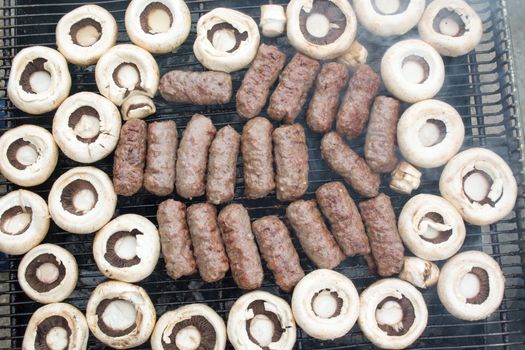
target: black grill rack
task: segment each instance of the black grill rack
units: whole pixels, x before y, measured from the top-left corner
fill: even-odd
[[[519,183],[519,196],[515,209],[507,218],[496,224],[484,227],[467,225],[467,237],[462,250],[481,250],[493,256],[502,267],[506,278],[505,296],[500,308],[485,321],[464,322],[449,315],[439,302],[435,288],[423,292],[429,308],[429,322],[426,330],[413,347],[424,349],[490,348],[525,349],[525,299],[524,276],[525,238],[525,199],[523,187],[523,141],[513,79],[512,58],[504,0],[469,0],[483,20],[484,36],[476,51],[454,59],[446,58],[446,83],[437,98],[452,104],[462,116],[467,131],[463,149],[480,146],[492,149],[509,163]],[[1,0],[0,28],[2,44],[0,92],[0,131],[30,122],[51,129],[52,113],[34,117],[17,110],[5,96],[6,84],[13,56],[22,48],[34,45],[55,46],[55,25],[62,15],[85,2],[77,0]],[[216,283],[206,284],[197,275],[173,281],[167,275],[161,258],[154,273],[139,284],[148,291],[159,315],[184,304],[203,302],[215,309],[225,320],[232,304],[242,293],[235,285],[230,275]],[[11,256],[0,258],[0,349],[20,349],[27,322],[34,311],[40,306],[27,298],[19,287],[16,274],[20,257]],[[97,269],[92,256],[92,235],[75,235],[64,232],[53,223],[45,241],[59,244],[74,254],[79,265],[80,273],[77,289],[66,301],[84,310],[91,291],[105,279]],[[186,1],[191,10],[193,26],[188,40],[176,53],[156,57],[162,73],[175,69],[202,70],[192,52],[196,22],[201,15],[216,7],[234,8],[251,15],[258,22],[260,1],[241,0],[237,1]],[[148,120],[176,119],[179,136],[192,114],[198,112],[211,117],[217,127],[229,124],[240,132],[243,122],[235,113],[235,102],[219,107],[202,107],[186,105],[170,105],[157,96],[157,114]],[[299,329],[296,349],[367,349],[372,347],[356,326],[349,334],[338,340],[325,342],[313,340]],[[319,137],[307,129],[310,163],[310,184],[306,198],[312,198],[314,190],[322,183],[339,179],[320,158]],[[252,220],[270,214],[283,215],[285,206],[272,196],[259,200],[250,200],[243,197],[242,165],[239,161],[235,202],[243,203],[249,210]],[[157,205],[164,200],[142,191],[131,198],[119,198],[116,215],[127,213],[141,214],[156,222],[155,215]],[[380,39],[359,28],[358,38],[369,50],[369,62],[376,71],[383,53],[394,41],[417,36],[414,30],[402,38]],[[379,278],[370,274],[363,258],[348,258],[337,270],[350,277],[360,291]],[[70,65],[72,84],[71,94],[81,91],[96,91],[93,66],[82,68]],[[95,2],[112,12],[119,25],[119,42],[128,42],[123,21],[127,0],[103,0]],[[78,164],[61,155],[56,170],[46,183],[31,189],[46,198],[53,181],[64,172]],[[422,183],[418,193],[438,193],[438,181],[441,169],[423,171]],[[408,198],[388,190],[388,176],[383,176],[381,190],[391,196],[397,215]],[[270,273],[266,269],[263,290],[282,296],[290,302],[290,296],[278,290]],[[290,59],[294,52],[284,37],[262,41],[279,45]],[[301,264],[307,273],[314,268],[294,237],[294,242],[301,256]],[[112,156],[93,165],[111,174]],[[0,193],[6,193],[18,187],[4,180],[0,180]],[[91,336],[88,349],[103,349],[103,345]],[[350,143],[358,152],[362,152],[364,137]],[[235,91],[239,85],[244,72],[233,73]],[[362,200],[355,192],[350,192],[354,199]],[[304,110],[298,121],[304,124]],[[193,202],[201,202],[205,198],[198,198]],[[147,342],[142,348],[150,348]],[[273,3],[287,3],[281,0]]]

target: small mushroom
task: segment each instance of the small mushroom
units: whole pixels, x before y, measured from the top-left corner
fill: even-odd
[[[212,309],[206,305],[202,304],[189,304],[172,311],[167,312],[161,316],[157,322],[151,337],[151,345],[153,350],[175,349],[186,350],[197,349],[224,350],[226,347],[226,328],[223,319]]]
[[[105,53],[99,60],[96,66],[95,75],[97,86],[101,94],[113,102],[115,105],[120,106],[127,97],[134,91],[139,91],[145,95],[150,97],[154,96],[157,90],[160,78],[159,68],[153,56],[147,51],[137,46],[129,44],[121,44],[115,46]]]
[[[368,50],[360,43],[355,39],[350,48],[337,58],[337,61],[345,65],[349,68],[354,71],[362,64],[366,63],[368,56]]]
[[[63,248],[53,244],[42,244],[30,250],[22,259],[18,267],[18,279],[20,286],[27,296],[33,300],[40,303],[53,303],[62,301],[70,296],[76,286],[78,277],[78,270],[77,263],[73,255]]]
[[[103,343],[113,348],[120,349],[126,349],[138,346],[144,344],[149,338],[155,325],[156,317],[154,306],[145,290],[142,287],[123,282],[115,281],[107,281],[98,285],[92,293],[88,301],[86,309],[86,316],[89,328],[95,337]]]
[[[511,169],[505,161],[495,153],[489,150],[481,148],[472,148],[458,154],[449,161],[441,175],[439,185],[442,196],[455,206],[465,221],[475,225],[489,225],[501,220],[513,210],[517,197],[517,183]]]
[[[398,223],[398,231],[406,247],[414,254],[420,258],[431,261],[444,260],[454,255],[461,247],[465,239],[466,231],[464,223],[459,212],[455,209],[453,205],[446,200],[438,196],[427,194],[418,194],[410,199],[403,208],[399,216]]]
[[[414,286],[425,289],[434,286],[438,281],[440,271],[438,266],[432,262],[415,257],[405,257],[404,260],[403,270],[399,274],[400,279],[404,280],[413,284]]]
[[[58,49],[65,57],[71,63],[83,66],[87,66],[96,63],[99,58],[107,51],[116,44],[118,33],[117,23],[109,11],[97,5],[90,4],[79,7],[64,15],[57,24],[56,31],[56,43]]]
[[[108,222],[112,217],[115,211],[117,198],[110,178],[102,171],[93,167],[76,167],[66,172],[57,179],[50,190],[48,201],[50,214],[54,222],[61,228],[71,233],[84,234],[90,233],[98,230]]]
[[[425,9],[426,0],[354,0],[353,3],[358,20],[367,30],[374,34],[385,37],[390,36],[397,36],[405,34],[417,25]]]
[[[47,180],[55,169],[58,158],[58,148],[50,132],[43,128],[35,125],[26,124],[6,131],[0,138],[0,171],[5,178],[18,185],[27,187],[41,184]]]
[[[396,192],[409,195],[413,192],[411,191],[418,189],[420,185],[421,173],[418,169],[413,166],[405,161],[401,161],[391,173],[391,179],[389,187]]]
[[[59,106],[64,99],[69,95],[71,84],[71,78],[66,59],[57,51],[48,47],[38,46],[33,46],[21,50],[14,58],[11,65],[11,69],[7,86],[7,94],[12,103],[19,109],[30,114],[42,114],[51,111]]]
[[[191,15],[188,7],[183,0],[133,0],[129,4],[125,14],[125,24],[126,30],[130,39],[134,44],[143,48],[152,53],[161,54],[175,51],[182,45],[189,35],[191,26]]]
[[[216,8],[199,18],[197,25],[197,36],[194,43],[193,49],[196,57],[202,65],[211,70],[220,71],[228,73],[242,69],[249,65],[255,57],[259,46],[260,38],[259,31],[256,22],[249,16],[235,10],[224,8]]]
[[[418,28],[421,39],[433,46],[439,53],[445,56],[457,57],[466,54],[475,48],[481,40],[483,33],[483,27],[481,19],[474,9],[468,5],[465,1],[459,0],[435,0],[428,5],[421,18]]]
[[[360,297],[361,306],[358,321],[360,327],[366,337],[376,346],[383,349],[404,349],[416,341],[426,328],[428,317],[428,310],[422,294],[413,286],[407,282],[393,278],[388,278],[376,282],[363,291]]]
[[[286,11],[287,23],[287,34],[290,44],[298,51],[310,57],[317,59],[326,59],[338,57],[349,49],[356,36],[357,26],[357,20],[354,11],[347,0],[314,1],[310,0],[291,0],[288,5]]]
[[[292,299],[292,309],[294,317],[298,325],[309,335],[317,339],[326,340],[330,340],[342,337],[349,332],[356,322],[359,312],[359,295],[352,281],[345,276],[335,271],[324,269],[317,269],[305,276],[295,287]]]
[[[40,307],[32,314],[25,331],[22,346],[22,350],[55,349],[82,350],[87,348],[89,333],[87,322],[83,314],[78,309],[71,305],[64,303],[54,303]]]
[[[504,296],[505,286],[505,279],[502,270],[496,261],[490,256],[485,253],[478,251],[468,251],[459,254],[448,260],[442,268],[438,283],[438,295],[441,302],[449,312],[455,317],[464,320],[473,321],[485,319],[497,309],[501,303]]]
[[[121,109],[122,118],[126,121],[132,119],[143,119],[155,113],[156,111],[156,107],[154,101],[149,97],[139,92],[133,92],[124,100],[122,104]]]
[[[289,350],[293,349],[296,341],[296,327],[292,312],[290,307],[286,301],[267,292],[261,291],[255,291],[243,295],[233,304],[228,317],[227,327],[228,339],[236,350],[251,349],[270,349]]]
[[[385,53],[381,62],[381,76],[386,88],[396,97],[401,100],[409,103],[413,103],[432,98],[439,92],[444,82],[445,72],[443,60],[439,54],[433,47],[421,40],[415,39],[410,39],[398,42],[389,48]]]
[[[407,161],[417,166],[425,168],[435,168],[443,165],[459,151],[463,143],[465,133],[464,124],[458,112],[451,106],[444,102],[436,100],[425,100],[417,103],[409,107],[403,114],[398,122],[397,137],[400,151]]]
[[[260,25],[263,35],[267,37],[276,37],[281,35],[285,32],[286,18],[285,11],[282,5],[269,4],[265,5],[262,5],[260,9],[261,13],[260,21]]]
[[[134,214],[125,214],[114,219],[105,225],[95,236],[93,244],[93,253],[95,261],[100,271],[109,278],[127,282],[137,282],[149,276],[153,271],[159,258],[160,250],[160,241],[159,234],[156,227],[146,218],[142,216]]]
[[[100,95],[90,92],[80,92],[71,96],[64,101],[57,110],[53,119],[53,136],[63,153],[68,157],[80,163],[92,163],[102,159],[109,155],[115,148],[117,144],[120,132],[121,124],[121,118],[119,110],[112,102]]]

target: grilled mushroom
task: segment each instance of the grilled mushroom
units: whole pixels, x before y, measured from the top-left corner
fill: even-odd
[[[116,202],[117,198],[110,178],[102,171],[93,167],[76,167],[66,172],[57,179],[50,190],[48,201],[50,214],[54,222],[61,228],[71,233],[86,234],[96,231],[106,224],[112,217],[116,207]]]
[[[224,350],[226,346],[226,328],[223,319],[212,309],[206,305],[202,304],[189,304],[168,312],[161,316],[157,322],[151,338],[151,345],[153,350],[175,349],[186,350],[197,349]]]
[[[297,323],[306,333],[315,338],[323,340],[329,340],[341,337],[348,333],[355,323],[359,314],[359,295],[352,281],[340,273],[331,270],[323,269],[318,269],[305,276],[295,287],[292,299],[292,309],[294,317]]]
[[[398,223],[398,231],[405,245],[412,253],[421,258],[432,261],[447,259],[455,254],[461,247],[465,239],[466,232],[464,223],[458,211],[446,200],[438,196],[427,194],[418,194],[410,199],[403,208],[399,216]]]
[[[505,279],[501,269],[497,262],[491,257],[485,253],[478,251],[468,251],[459,254],[448,260],[442,268],[438,283],[438,295],[440,300],[447,310],[454,316],[460,319],[471,321],[485,319],[497,309],[501,303],[504,295],[505,285]]]
[[[477,225],[489,225],[502,219],[512,211],[517,197],[517,183],[512,171],[505,161],[495,153],[489,150],[481,148],[472,148],[458,154],[450,160],[442,172],[439,185],[442,196],[455,206],[465,221]]]
[[[261,291],[255,291],[243,295],[233,304],[228,317],[227,327],[228,339],[236,350],[247,349],[269,349],[290,350],[294,348],[296,337],[296,328],[294,319],[289,305],[282,299],[267,292]]]
[[[260,22],[260,26],[262,30],[262,34],[267,37],[276,37],[284,33],[286,22],[286,17],[284,8],[282,5],[268,4],[266,5],[262,5],[260,9],[261,13]]]
[[[396,167],[391,174],[391,179],[389,187],[396,192],[409,195],[420,186],[421,172],[410,164],[402,160]]]
[[[185,41],[189,34],[191,26],[191,15],[188,7],[183,0],[132,0],[128,6],[125,16],[125,25],[128,35],[133,43],[153,53],[166,53],[175,51]]]
[[[58,158],[58,149],[52,135],[44,128],[34,125],[27,124],[6,131],[0,138],[0,171],[5,178],[14,183],[21,186],[33,186],[41,184],[47,180],[55,169]]]
[[[146,342],[149,338],[155,325],[156,317],[154,306],[145,290],[142,287],[123,282],[115,281],[108,281],[98,285],[92,293],[88,301],[86,309],[86,316],[89,328],[95,337],[103,343],[113,348],[120,349],[126,349],[138,346]]]
[[[432,262],[415,257],[405,257],[404,260],[403,270],[399,274],[400,279],[404,280],[413,284],[414,286],[425,289],[434,286],[438,282],[439,274],[439,267]]]
[[[118,106],[134,91],[139,91],[152,98],[156,93],[160,78],[158,65],[152,55],[147,51],[137,46],[129,44],[121,44],[115,46],[105,53],[99,60],[96,66],[95,75],[97,86],[101,94]]]
[[[156,107],[153,100],[149,97],[139,92],[135,91],[130,94],[123,102],[121,108],[121,112],[123,120],[138,119],[143,119],[155,113],[156,111]]]
[[[297,50],[308,56],[317,59],[325,59],[334,58],[339,56],[349,49],[356,36],[357,26],[357,20],[354,11],[347,0],[291,0],[288,5],[286,10],[287,22],[287,34],[290,44]]]
[[[62,301],[68,297],[75,289],[78,277],[78,269],[76,261],[73,255],[63,248],[53,244],[42,244],[30,250],[22,259],[18,267],[18,279],[21,287],[28,297],[40,303],[53,303]]]
[[[385,349],[404,349],[416,341],[426,328],[428,317],[427,307],[422,295],[417,289],[407,282],[393,278],[377,281],[363,291],[360,297],[361,303],[358,324],[365,335],[375,346]]]
[[[33,313],[26,328],[22,345],[22,350],[55,349],[82,350],[87,348],[89,333],[87,322],[84,316],[78,309],[71,305],[64,303],[53,303],[39,308]]]
[[[455,57],[463,55],[469,52],[475,48],[481,40],[483,32],[482,23],[481,19],[474,9],[469,6],[465,1],[459,0],[435,0],[427,7],[422,16],[418,27],[421,38],[435,48],[441,55]]]
[[[153,271],[159,258],[160,250],[160,241],[159,234],[156,227],[149,220],[142,216],[134,214],[126,214],[120,216],[106,224],[95,236],[93,244],[93,253],[95,261],[100,271],[109,278],[127,282],[137,282],[149,276]]]
[[[99,58],[107,51],[116,44],[118,32],[117,24],[111,13],[99,6],[90,4],[79,7],[64,15],[57,24],[56,31],[56,42],[58,50],[63,54],[68,61],[74,64],[85,66],[96,63]]]
[[[115,148],[118,141],[121,125],[121,118],[118,108],[109,100],[97,94],[90,92],[80,92],[71,96],[64,101],[58,109],[53,119],[53,136],[63,153],[68,157],[76,161],[83,163],[92,163],[102,159],[109,155]]]
[[[443,60],[439,54],[433,47],[421,40],[415,39],[409,39],[397,43],[390,47],[385,53],[381,62],[381,76],[386,87],[393,95],[399,99],[409,103],[414,103],[423,100],[433,98],[440,90],[444,82],[445,72]]]
[[[66,59],[57,51],[43,46],[33,46],[21,50],[13,59],[7,87],[7,93],[9,98],[18,109],[30,114],[42,114],[50,111],[58,107],[63,100],[69,95],[71,84],[71,77],[68,68]]]
[[[355,40],[352,44],[349,49],[342,53],[342,55],[337,58],[337,61],[345,65],[349,68],[354,71],[362,64],[366,63],[368,56],[368,50],[362,44]]]

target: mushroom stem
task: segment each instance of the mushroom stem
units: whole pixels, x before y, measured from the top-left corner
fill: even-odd
[[[362,64],[366,63],[368,55],[368,51],[359,41],[355,40],[347,51],[346,51],[337,59],[340,63],[344,64],[354,71]]]

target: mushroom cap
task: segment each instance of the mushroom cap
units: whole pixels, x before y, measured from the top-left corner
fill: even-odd
[[[7,93],[9,98],[18,109],[30,114],[42,114],[50,111],[58,107],[63,100],[69,95],[71,84],[71,78],[66,59],[57,50],[42,46],[33,46],[23,49],[15,56],[12,62],[7,88]],[[35,68],[36,64],[29,65],[36,62],[42,63],[42,68],[49,74],[50,78],[49,87],[42,91],[36,93],[25,90],[24,86],[32,89],[30,83],[31,69]],[[24,79],[24,84],[19,83]],[[25,70],[28,68],[29,72]]]
[[[26,124],[6,131],[0,138],[0,167],[0,171],[5,178],[18,185],[27,187],[42,184],[50,177],[56,166],[58,158],[58,148],[50,132],[43,128],[35,125]],[[20,163],[17,158],[17,152],[20,146],[30,146],[36,153],[36,158],[34,162],[28,165]],[[13,158],[17,160],[16,167],[12,162]]]
[[[284,33],[286,22],[286,16],[284,7],[282,5],[270,4],[261,5],[260,11],[261,13],[259,26],[261,26],[262,34],[267,37],[276,37]]]
[[[220,71],[228,73],[242,69],[249,65],[255,57],[259,46],[260,38],[258,27],[255,21],[249,16],[235,10],[224,8],[216,8],[199,18],[197,25],[197,36],[194,43],[193,49],[196,57],[202,65],[211,70]],[[230,26],[240,34],[246,33],[246,40],[240,40],[236,38],[237,42],[235,46],[227,51],[216,48],[213,43],[209,40],[208,33],[216,26],[220,26],[222,23]]]
[[[42,303],[54,303],[62,301],[69,297],[74,290],[76,286],[78,278],[78,268],[77,263],[73,255],[68,251],[57,245],[48,243],[37,246],[29,251],[22,259],[18,268],[18,278],[20,286],[27,296],[33,300]],[[48,270],[43,270],[44,278],[52,276],[53,272],[58,274],[54,280],[50,282],[41,281],[39,277],[39,268],[47,263],[51,264],[55,266],[54,272]],[[50,290],[45,286],[51,286]]]
[[[121,108],[121,113],[122,117],[125,121],[132,119],[143,119],[150,115],[154,114],[156,111],[156,107],[154,101],[149,97],[139,92],[132,92],[123,102]]]
[[[329,340],[341,337],[348,333],[354,325],[359,315],[359,305],[360,307],[359,295],[352,281],[345,276],[335,271],[324,269],[318,269],[308,274],[295,286],[292,298],[292,309],[294,317],[297,323],[306,333],[315,338],[323,340]],[[314,301],[320,294],[325,292],[330,293],[332,299],[336,301],[336,310],[334,314],[326,317],[318,315],[314,309]]]
[[[151,345],[153,350],[164,350],[165,347],[163,343],[170,344],[173,331],[175,326],[181,322],[189,321],[184,327],[194,326],[192,319],[196,317],[202,317],[206,319],[198,322],[207,322],[208,326],[212,326],[216,336],[213,348],[209,347],[204,347],[200,344],[202,349],[219,350],[224,350],[226,347],[226,328],[223,319],[211,308],[204,304],[190,304],[181,307],[173,311],[169,311],[163,314],[158,320],[153,331],[151,338]]]
[[[0,198],[0,251],[7,254],[17,255],[24,254],[31,249],[39,244],[45,237],[48,231],[50,222],[48,208],[47,204],[43,198],[32,192],[20,189],[9,193]],[[13,234],[7,232],[7,220],[10,215],[21,214],[30,207],[31,213],[30,223],[19,233]],[[13,213],[14,208],[21,208]]]
[[[487,149],[481,148],[472,148],[459,153],[451,159],[445,167],[441,175],[439,185],[441,195],[451,203],[460,213],[466,222],[476,225],[488,225],[496,222],[502,219],[506,216],[513,210],[517,197],[517,182],[508,164],[499,156],[495,153]],[[492,183],[485,199],[489,199],[489,202],[483,203],[471,200],[464,191],[464,179],[472,172],[483,172],[491,178]]]
[[[65,14],[59,21],[56,28],[56,40],[57,48],[68,61],[74,64],[85,66],[96,63],[99,58],[107,51],[116,44],[118,33],[117,23],[109,11],[97,5],[89,4],[77,8]],[[99,28],[95,28],[100,32],[100,37],[92,44],[88,46],[84,46],[80,44],[73,39],[72,34],[75,30],[75,25],[87,21],[86,26],[93,26],[98,24]]]
[[[125,15],[125,24],[126,30],[130,39],[134,44],[143,48],[152,53],[158,54],[172,52],[182,45],[189,35],[191,27],[191,16],[189,8],[183,0],[132,0],[127,7]],[[144,21],[143,15],[148,6],[154,4],[158,6],[163,4],[164,10],[168,9],[171,22],[168,30],[164,32],[156,32],[152,33],[148,30],[147,17]]]
[[[505,286],[505,279],[502,270],[496,261],[489,255],[480,251],[468,251],[458,254],[446,262],[441,271],[438,283],[438,295],[440,300],[447,310],[450,313],[455,317],[464,320],[472,321],[485,319],[497,309],[501,303],[504,296]],[[466,297],[461,292],[461,282],[464,276],[472,271],[476,267],[482,269],[487,273],[488,279],[488,284],[483,283],[488,290],[485,300],[478,304],[468,302]]]
[[[121,118],[119,110],[111,101],[100,95],[90,92],[80,92],[67,98],[60,106],[56,112],[53,121],[53,136],[63,153],[68,157],[80,163],[92,163],[102,159],[109,155],[116,147],[119,137],[121,125]],[[90,141],[85,141],[75,129],[81,123],[84,116],[96,117],[99,121],[97,126],[98,130],[98,134],[93,137],[89,136]],[[89,132],[89,128],[93,125],[86,124],[84,129],[81,124],[79,132]],[[78,120],[76,125],[72,125],[73,114],[77,116]]]
[[[432,262],[415,257],[408,257],[408,256],[404,258],[403,270],[400,272],[399,277],[401,279],[411,283],[415,286],[421,288],[428,288],[434,286],[438,281],[440,271],[438,266]]]
[[[421,18],[418,28],[421,39],[433,46],[441,55],[455,57],[466,54],[475,48],[481,40],[483,33],[483,25],[481,19],[474,9],[468,5],[465,1],[459,0],[434,0],[428,5]],[[440,24],[435,22],[443,10],[447,12],[453,12],[463,23],[464,27],[463,32],[453,35],[447,35],[437,30]],[[459,31],[463,27],[460,24]]]

